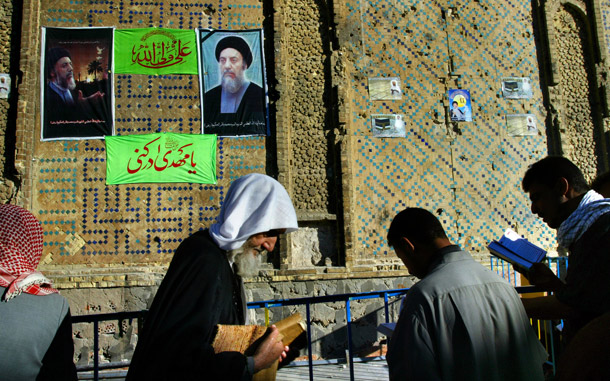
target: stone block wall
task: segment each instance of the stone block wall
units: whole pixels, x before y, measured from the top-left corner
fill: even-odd
[[[186,236],[213,223],[230,181],[247,172],[265,172],[280,178],[292,195],[303,230],[282,242],[281,251],[270,260],[278,275],[328,272],[329,265],[349,274],[375,269],[392,272],[400,264],[385,242],[385,233],[393,215],[406,206],[422,206],[437,213],[453,240],[484,258],[486,244],[510,226],[553,249],[552,233],[529,213],[526,196],[519,189],[519,180],[527,165],[547,153],[544,90],[537,57],[542,54],[535,40],[533,9],[529,2],[517,1],[510,7],[498,7],[492,0],[474,3],[450,1],[421,4],[407,1],[326,3],[281,1],[252,4],[245,2],[198,5],[182,2],[159,4],[121,1],[112,6],[95,3],[87,7],[71,2],[25,2],[25,11],[39,14],[40,25],[24,27],[24,67],[23,110],[18,114],[17,165],[25,180],[20,192],[26,205],[40,217],[45,228],[45,268],[53,272],[69,266],[98,268],[101,273],[120,273],[123,266],[166,266],[179,242]],[[214,186],[191,184],[163,184],[105,185],[105,148],[102,140],[39,142],[39,26],[106,26],[128,27],[138,26],[241,29],[267,26],[267,64],[274,76],[268,80],[273,114],[270,137],[220,138],[218,145],[218,184]],[[117,133],[123,135],[164,131],[194,133],[200,131],[198,77],[186,75],[151,76],[114,74]],[[401,114],[406,118],[407,138],[375,138],[370,131],[373,114]],[[473,122],[449,121],[447,90],[459,87],[471,91]],[[405,94],[401,100],[372,101],[368,92],[368,78],[399,77]],[[501,77],[526,76],[533,82],[533,98],[511,101],[500,96]],[[537,136],[508,136],[506,129],[506,114],[532,113],[540,129]]]
[[[410,287],[413,283],[413,279],[409,277],[375,278],[371,278],[331,280],[327,279],[278,281],[271,284],[263,281],[247,283],[246,296],[248,300],[268,300],[290,298],[298,298],[374,291]],[[62,294],[69,300],[73,315],[143,310],[149,308],[156,289],[149,287],[128,287],[124,288],[73,289],[63,290]],[[317,358],[343,358],[348,347],[347,338],[347,315],[345,302],[310,304],[311,327],[313,352]],[[362,354],[386,340],[384,336],[377,331],[377,326],[386,321],[383,298],[352,301],[350,305],[352,320],[352,341],[356,356]],[[99,327],[100,347],[100,362],[104,363],[125,361],[130,359],[137,343],[138,325],[135,320],[109,321],[101,323]],[[80,323],[74,325],[75,359],[78,365],[92,364],[93,359],[93,333],[91,324]],[[297,312],[307,317],[305,304],[296,306],[276,307],[269,308],[269,320],[272,324]],[[249,314],[250,324],[265,325],[265,313],[263,309],[250,309]],[[390,321],[395,321],[398,317],[400,298],[392,298],[389,303]],[[295,357],[307,355],[307,346],[300,343],[298,354],[292,353]]]
[[[2,1],[0,20],[5,22],[0,71],[24,72],[13,101],[0,100],[0,141],[0,167],[5,171],[0,186],[0,200],[20,203],[40,218],[45,232],[45,250],[41,268],[55,280],[77,314],[139,309],[149,305],[177,245],[188,235],[213,223],[230,182],[249,172],[269,173],[285,185],[293,199],[302,229],[283,238],[278,252],[272,254],[261,276],[248,281],[249,296],[256,300],[330,294],[349,289],[364,291],[413,282],[384,240],[392,216],[409,205],[431,209],[441,220],[451,238],[487,265],[486,244],[510,227],[554,252],[554,233],[530,213],[527,197],[520,189],[520,178],[529,164],[549,153],[563,154],[575,160],[591,178],[607,169],[607,142],[608,2],[512,1],[485,0],[475,1],[358,0],[341,2],[278,0],[194,3],[178,0],[170,2],[25,0],[20,11],[27,22],[20,26],[20,49],[15,53],[13,1]],[[178,184],[139,184],[112,186],[105,185],[105,148],[102,140],[40,142],[40,30],[41,26],[72,27],[94,26],[241,29],[264,28],[271,118],[270,137],[218,138],[218,185]],[[189,75],[150,76],[115,74],[116,132],[123,135],[166,131],[197,134],[201,125],[198,77]],[[340,306],[315,306],[318,353],[339,353],[342,342],[332,335],[341,320]],[[406,122],[406,138],[373,138],[370,119],[373,114],[401,114]],[[473,122],[450,122],[447,91],[458,88],[470,90]],[[111,361],[133,345],[133,327],[106,326],[106,359]],[[404,94],[401,100],[371,101],[368,79],[399,76]],[[501,97],[501,77],[529,77],[534,91],[531,99],[509,100]],[[372,328],[379,315],[378,306],[356,302],[354,316],[367,328],[358,343],[365,346],[379,338]],[[506,126],[506,114],[533,114],[540,132],[534,136],[509,136]],[[88,361],[91,337],[77,332],[80,361]],[[9,50],[19,69],[11,67],[6,55]]]
[[[0,4],[0,73],[9,74],[11,79],[10,90],[10,98],[0,98],[0,202],[5,203],[16,202],[17,193],[19,182],[14,169],[15,153],[15,125],[17,84],[20,79],[18,67],[18,61],[20,26],[21,5],[10,0],[3,0]]]

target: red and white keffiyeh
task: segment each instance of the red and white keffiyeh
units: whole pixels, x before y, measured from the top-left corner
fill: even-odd
[[[7,301],[15,297],[23,292],[34,295],[46,295],[59,292],[51,287],[51,281],[42,274],[36,270],[42,254],[43,246],[43,232],[39,221],[28,211],[18,206],[5,204],[0,206],[0,286],[8,288],[2,297],[2,301]]]

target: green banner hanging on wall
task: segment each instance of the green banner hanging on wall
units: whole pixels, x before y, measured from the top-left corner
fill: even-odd
[[[197,49],[197,42],[195,30],[182,30],[162,28],[136,28],[134,29],[120,29],[115,31],[115,46],[114,50],[115,56],[115,73],[122,73],[156,75],[169,74],[198,74]]]
[[[164,133],[121,136],[106,136],[107,170],[106,184],[155,183],[174,183],[178,182],[189,183],[216,184],[216,147],[217,139],[216,135],[211,135]]]

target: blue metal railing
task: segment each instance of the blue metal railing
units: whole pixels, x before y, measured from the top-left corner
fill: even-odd
[[[348,357],[346,361],[349,367],[350,380],[354,380],[354,357],[352,340],[351,301],[378,298],[383,298],[384,304],[385,322],[389,323],[390,316],[389,307],[391,298],[400,297],[407,293],[409,289],[393,289],[395,290],[378,291],[362,293],[353,293],[312,297],[261,301],[248,303],[248,309],[255,309],[264,308],[266,320],[268,321],[268,308],[305,305],[306,315],[309,377],[313,381],[313,367],[311,327],[311,320],[310,306],[313,304],[339,302],[345,302],[348,345]],[[106,364],[101,368],[99,363],[99,322],[109,320],[127,320],[138,319],[139,326],[147,311],[136,311],[105,314],[85,315],[73,317],[73,323],[93,323],[94,335],[94,347],[93,366],[79,367],[79,371],[93,370],[93,379],[97,381],[99,377],[99,370],[102,368],[107,369],[127,367],[130,363]],[[515,287],[519,293],[539,292],[540,290],[533,286]]]
[[[146,310],[139,311],[135,311],[111,313],[72,316],[72,324],[85,323],[92,323],[94,335],[93,336],[94,345],[93,354],[93,366],[78,366],[76,370],[81,371],[93,370],[93,377],[95,381],[99,380],[99,369],[114,369],[129,366],[129,362],[99,365],[99,322],[104,321],[115,320],[119,320],[119,329],[121,329],[122,324],[120,324],[123,320],[127,320],[131,323],[133,319],[137,319],[138,323],[138,331],[141,326],[142,320],[148,311]]]
[[[555,342],[553,325],[551,321],[542,321],[534,319],[530,319],[532,324],[537,330],[538,336],[549,354],[550,358],[547,364],[551,365],[554,373],[556,372],[556,363]],[[494,256],[490,256],[490,265],[491,269],[500,275],[510,283],[516,286],[522,285],[518,273],[511,264]],[[568,257],[551,257],[547,256],[544,260],[560,279],[565,276],[568,266]],[[559,322],[560,331],[563,327],[563,319]],[[533,290],[532,292],[541,292]]]
[[[490,265],[491,269],[500,275],[510,283],[516,286],[520,285],[518,273],[511,264],[497,257],[491,256],[490,259]],[[550,268],[555,271],[556,275],[560,278],[562,278],[567,270],[568,264],[568,257],[550,257],[546,256],[545,260]]]
[[[309,370],[310,380],[313,380],[313,365],[311,331],[311,327],[310,306],[313,304],[339,302],[344,302],[346,306],[346,319],[348,342],[348,362],[350,374],[350,380],[354,380],[352,335],[350,302],[356,300],[360,300],[376,298],[384,298],[385,323],[389,323],[389,298],[405,295],[408,289],[396,289],[394,290],[378,291],[363,293],[353,293],[333,295],[287,299],[261,301],[248,303],[248,308],[251,309],[263,308],[267,309],[275,307],[281,307],[299,305],[305,305],[306,309],[306,315],[308,355]]]

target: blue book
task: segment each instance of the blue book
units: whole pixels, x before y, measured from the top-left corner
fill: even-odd
[[[517,271],[524,273],[535,263],[541,262],[546,257],[546,251],[530,242],[511,229],[507,229],[499,241],[492,241],[488,246],[489,251],[495,256],[504,260],[512,264]]]

